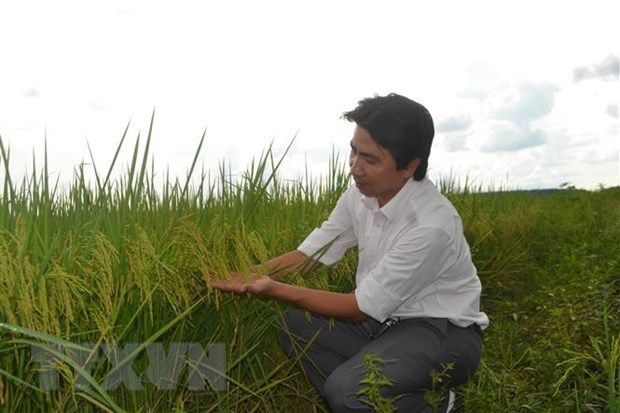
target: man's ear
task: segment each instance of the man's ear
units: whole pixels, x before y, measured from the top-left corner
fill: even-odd
[[[404,174],[405,172],[405,177],[409,179],[410,178],[414,175],[421,162],[420,158],[414,158],[403,170]]]

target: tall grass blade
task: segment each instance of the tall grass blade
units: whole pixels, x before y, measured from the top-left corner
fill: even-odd
[[[113,158],[105,178],[103,185],[104,188],[106,188],[109,182],[114,166],[116,162],[124,141],[126,137],[131,121],[129,121],[124,131],[120,141],[117,147]]]
[[[200,140],[198,147],[196,151],[191,165],[188,173],[187,174],[187,178],[180,197],[181,199],[185,199],[186,194],[189,187],[190,181],[201,150],[206,134],[206,129],[205,129]]]

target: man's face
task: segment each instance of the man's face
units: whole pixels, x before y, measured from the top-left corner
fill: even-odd
[[[350,173],[361,193],[369,197],[376,197],[381,207],[393,198],[396,194],[413,175],[420,162],[417,158],[402,170],[397,170],[395,161],[389,151],[376,143],[366,129],[356,126],[351,142],[350,165]]]

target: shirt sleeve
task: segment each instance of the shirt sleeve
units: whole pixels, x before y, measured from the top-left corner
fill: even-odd
[[[449,264],[450,236],[440,228],[430,227],[419,227],[412,231],[405,233],[399,240],[366,276],[362,277],[363,281],[356,287],[355,294],[360,310],[376,320],[382,322],[386,319],[407,300],[419,293],[434,282]]]
[[[340,260],[348,249],[358,244],[353,228],[352,216],[349,205],[350,206],[351,188],[342,195],[334,209],[327,220],[318,228],[311,232],[297,249],[307,255],[326,265],[331,265]]]

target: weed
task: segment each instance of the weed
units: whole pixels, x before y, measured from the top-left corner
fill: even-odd
[[[446,396],[447,385],[450,380],[450,372],[454,367],[453,363],[448,363],[442,366],[442,370],[438,372],[434,370],[430,372],[431,378],[431,388],[424,393],[424,398],[426,402],[431,408],[433,412],[439,412],[442,404]]]
[[[368,353],[363,356],[362,363],[362,367],[365,374],[364,378],[359,383],[363,386],[357,393],[361,402],[372,409],[374,412],[383,413],[392,413],[397,411],[393,401],[389,398],[382,396],[381,389],[385,387],[389,387],[393,385],[393,381],[382,374],[382,366],[386,361],[377,356]]]

